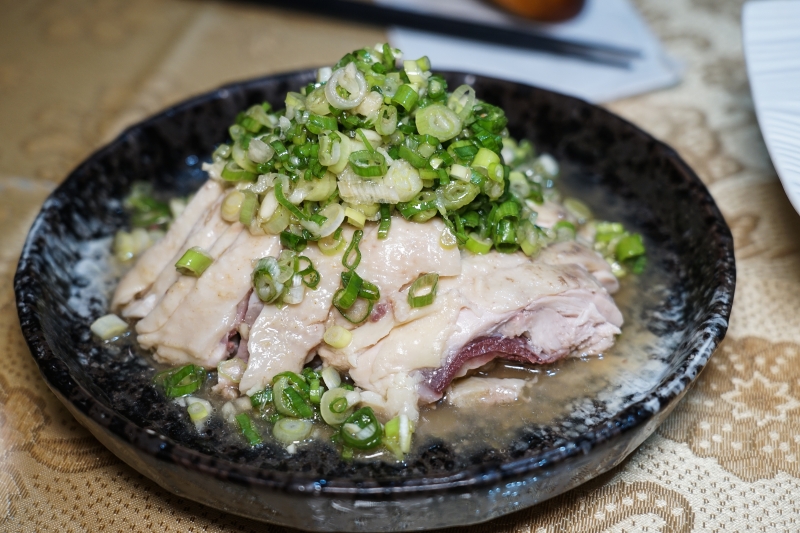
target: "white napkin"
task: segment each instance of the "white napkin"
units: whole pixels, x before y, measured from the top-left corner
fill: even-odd
[[[643,57],[633,60],[630,69],[618,68],[566,57],[449,37],[408,29],[392,28],[389,33],[390,44],[403,51],[405,58],[429,57],[435,69],[471,72],[530,84],[579,97],[592,102],[605,102],[676,84],[681,80],[682,68],[664,52],[659,42],[628,0],[587,0],[584,9],[577,17],[559,24],[538,24],[516,17],[477,0],[375,0],[379,3],[402,9],[453,17],[482,23],[521,28],[529,27],[553,37],[628,47],[639,50]]]

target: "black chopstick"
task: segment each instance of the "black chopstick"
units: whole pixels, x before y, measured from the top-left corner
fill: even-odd
[[[622,68],[630,68],[630,61],[642,56],[638,50],[599,43],[561,39],[512,28],[487,25],[463,20],[399,9],[363,2],[344,0],[243,0],[253,4],[267,5],[317,15],[329,16],[352,22],[382,26],[396,26],[495,44],[544,52]]]

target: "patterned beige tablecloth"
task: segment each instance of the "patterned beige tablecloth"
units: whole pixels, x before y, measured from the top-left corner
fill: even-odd
[[[379,31],[265,9],[183,0],[0,0],[0,335],[0,531],[262,531],[279,529],[228,515],[173,496],[116,459],[70,416],[43,383],[19,331],[11,280],[24,236],[43,199],[74,165],[129,124],[179,100],[232,80],[333,62],[346,52],[386,38]],[[675,147],[707,184],[734,232],[739,279],[729,334],[696,385],[663,426],[618,468],[578,489],[539,506],[471,529],[477,532],[636,531],[800,531],[800,423],[800,220],[786,199],[769,160],[755,118],[742,55],[739,0],[637,0],[640,9],[672,54],[687,64],[686,77],[681,86],[610,104],[610,108]]]

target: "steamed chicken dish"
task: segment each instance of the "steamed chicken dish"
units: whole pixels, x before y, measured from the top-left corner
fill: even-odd
[[[113,295],[112,314],[92,326],[102,337],[113,337],[130,324],[138,344],[169,368],[156,375],[155,383],[185,408],[200,430],[209,416],[223,416],[253,446],[273,436],[291,452],[322,426],[345,454],[384,445],[400,459],[408,451],[421,408],[442,400],[462,410],[478,403],[501,404],[519,401],[536,386],[521,379],[470,376],[496,358],[537,365],[568,357],[599,355],[613,346],[624,320],[611,295],[619,288],[618,278],[645,265],[641,236],[629,233],[618,223],[593,220],[589,209],[577,199],[562,198],[556,188],[558,162],[509,136],[505,111],[478,99],[469,85],[449,89],[444,79],[431,73],[427,59],[400,61],[399,51],[380,44],[349,54],[332,68],[319,70],[316,82],[286,96],[285,109],[275,111],[266,102],[242,111],[230,129],[230,141],[219,146],[206,166],[209,180],[185,203],[164,204],[139,188],[128,203],[141,228],[116,235],[116,255],[133,263]]]

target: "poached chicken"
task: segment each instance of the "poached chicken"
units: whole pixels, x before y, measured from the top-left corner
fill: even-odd
[[[251,395],[272,383],[272,377],[285,370],[298,371],[317,354],[325,365],[347,373],[364,392],[361,400],[385,421],[401,413],[417,421],[419,406],[439,400],[452,381],[498,357],[532,363],[549,363],[571,355],[597,355],[610,348],[623,322],[622,316],[610,295],[619,287],[607,263],[594,251],[575,241],[551,244],[533,259],[521,253],[479,255],[440,246],[440,237],[445,226],[438,218],[419,224],[394,216],[388,238],[379,241],[375,224],[366,227],[360,246],[362,257],[356,272],[379,287],[381,296],[369,318],[360,325],[349,324],[331,304],[343,270],[341,255],[325,256],[313,245],[303,251],[322,277],[317,290],[307,290],[302,303],[287,306],[263,305],[253,296],[251,277],[254,261],[279,254],[281,246],[277,235],[253,235],[240,224],[224,222],[218,214],[223,190],[209,180],[178,218],[162,241],[152,247],[119,284],[112,303],[127,317],[140,319],[136,326],[139,345],[152,350],[157,360],[175,365],[192,363],[211,368],[231,356],[244,359],[248,365],[239,384],[239,393]],[[215,260],[200,278],[177,275],[173,264],[191,246],[203,246]],[[408,302],[408,288],[420,274],[439,273],[438,293],[432,305],[413,309]],[[325,330],[335,324],[350,330],[353,338],[345,348],[335,349],[322,341]]]

